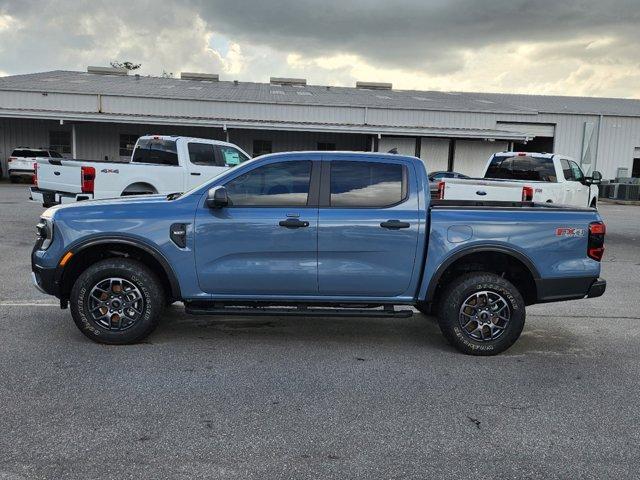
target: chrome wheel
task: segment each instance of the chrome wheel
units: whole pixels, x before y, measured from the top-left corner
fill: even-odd
[[[142,316],[145,307],[143,297],[138,287],[128,280],[120,278],[109,278],[100,281],[93,287],[89,295],[89,312],[94,322],[102,327],[112,331],[123,331],[133,326]]]
[[[502,296],[497,293],[490,291],[479,291],[469,296],[463,303],[459,311],[459,323],[464,333],[471,338],[478,341],[487,341],[494,340],[501,336],[506,328],[511,317],[511,311],[507,302]]]

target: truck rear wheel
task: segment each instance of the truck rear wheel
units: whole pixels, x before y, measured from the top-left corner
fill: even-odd
[[[493,273],[475,272],[459,276],[447,286],[442,296],[439,311],[439,326],[444,336],[452,345],[465,354],[484,356],[495,355],[508,349],[519,337],[525,324],[525,303],[519,291],[511,282]]]
[[[71,291],[70,302],[72,316],[77,326],[84,335],[96,342],[110,344],[128,344],[138,342],[150,334],[157,327],[165,302],[165,297],[161,283],[156,276],[146,265],[134,260],[123,258],[109,258],[93,264],[78,277]]]

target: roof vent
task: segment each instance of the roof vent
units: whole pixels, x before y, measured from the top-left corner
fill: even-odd
[[[87,66],[87,72],[91,74],[112,75],[117,75],[124,76],[128,75],[128,70],[124,68],[105,67],[95,66]]]
[[[296,78],[270,77],[270,83],[274,85],[282,85],[303,86],[307,83],[306,79]]]
[[[392,90],[392,83],[373,82],[369,82],[357,81],[356,84],[356,88],[364,89],[377,90]]]
[[[181,79],[186,80],[208,81],[212,81],[216,82],[219,81],[219,75],[217,74],[198,73],[190,72],[181,72],[180,77]]]

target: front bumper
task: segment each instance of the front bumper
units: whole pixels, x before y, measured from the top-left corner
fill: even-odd
[[[36,289],[45,294],[52,295],[58,297],[59,295],[59,285],[56,279],[56,268],[42,268],[32,263],[32,271],[31,273],[32,281]]]
[[[29,200],[49,206],[60,204],[74,203],[79,201],[90,200],[94,198],[93,194],[87,193],[75,193],[59,192],[48,190],[39,189],[38,187],[30,187],[30,193]]]

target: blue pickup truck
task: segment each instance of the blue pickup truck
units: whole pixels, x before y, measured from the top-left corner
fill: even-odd
[[[296,152],[266,155],[247,162],[186,193],[120,198],[53,207],[45,211],[37,227],[38,239],[32,253],[32,276],[37,289],[59,298],[62,309],[71,306],[71,314],[80,331],[94,341],[111,344],[135,343],[153,332],[166,305],[182,300],[188,313],[207,315],[294,315],[402,317],[412,315],[413,309],[437,315],[444,338],[465,354],[490,355],[504,351],[517,340],[525,323],[525,306],[536,303],[602,296],[607,283],[599,277],[606,228],[594,208],[564,208],[546,204],[431,200],[425,164],[417,158],[390,154],[343,152]]]

